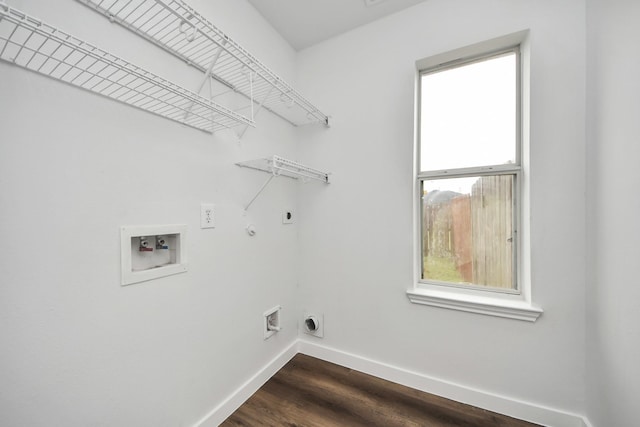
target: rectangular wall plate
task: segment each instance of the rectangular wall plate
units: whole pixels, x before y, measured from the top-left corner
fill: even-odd
[[[293,224],[295,220],[295,211],[291,209],[284,209],[282,213],[282,223],[285,224]]]
[[[281,320],[280,315],[282,307],[280,306],[276,306],[271,309],[264,312],[263,315],[264,316],[263,325],[264,338],[265,340],[269,338],[279,331],[281,327]]]
[[[201,229],[210,228],[215,228],[215,205],[210,203],[201,203]]]
[[[302,329],[304,333],[320,338],[324,338],[324,317],[323,313],[307,311],[303,312],[303,320]]]
[[[156,226],[121,226],[121,282],[122,286],[133,284],[175,274],[187,272],[186,241],[186,225],[158,225]]]

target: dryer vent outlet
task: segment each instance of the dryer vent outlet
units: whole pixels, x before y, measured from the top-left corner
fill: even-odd
[[[323,339],[324,333],[324,323],[322,314],[312,313],[305,313],[303,320],[303,329],[304,333],[318,337]]]

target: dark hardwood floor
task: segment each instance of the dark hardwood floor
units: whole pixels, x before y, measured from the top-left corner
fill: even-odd
[[[298,354],[266,383],[221,425],[226,427],[239,426],[368,426],[391,427],[395,426],[446,427],[531,427],[536,425],[436,396],[390,382],[356,371],[304,355]]]

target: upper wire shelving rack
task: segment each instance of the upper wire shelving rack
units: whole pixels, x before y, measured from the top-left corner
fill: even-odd
[[[328,117],[257,59],[182,0],[77,0],[108,17],[112,22],[116,22],[162,48],[203,72],[205,77],[200,87],[201,91],[206,81],[214,80],[222,85],[226,90],[240,95],[250,102],[240,108],[249,110],[245,115],[254,118],[254,114],[261,108],[268,110],[285,120],[296,126],[313,123],[329,124]]]
[[[253,121],[225,107],[198,95],[118,57],[0,2],[0,59],[8,62],[153,113],[207,132],[247,125],[253,126]]]

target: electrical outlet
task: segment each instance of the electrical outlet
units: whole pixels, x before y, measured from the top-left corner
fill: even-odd
[[[201,203],[201,229],[208,228],[215,228],[214,214],[215,210],[215,205],[213,204]]]
[[[290,224],[294,223],[295,213],[293,210],[284,210],[282,214],[282,220],[283,224]]]

